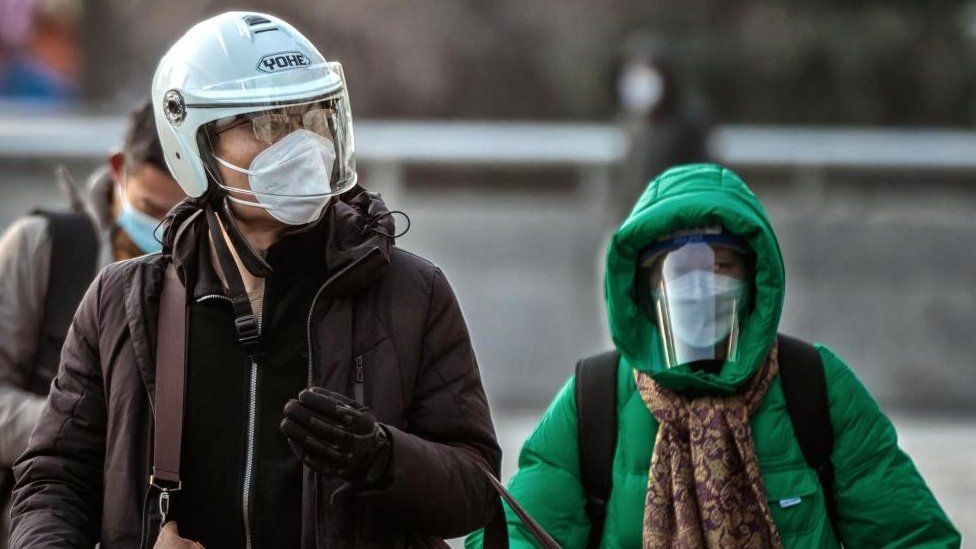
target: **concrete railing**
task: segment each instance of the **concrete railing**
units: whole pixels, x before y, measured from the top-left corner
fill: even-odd
[[[886,170],[931,170],[976,171],[976,131],[933,129],[822,128],[802,127],[737,126],[723,126],[715,129],[710,137],[709,148],[714,158],[731,166],[747,166],[761,168],[802,168],[839,169],[857,171]]]
[[[606,203],[620,174],[617,170],[630,150],[627,134],[621,127],[609,124],[580,123],[437,121],[357,121],[356,126],[356,152],[359,163],[369,171],[370,185],[393,199],[405,191],[406,169],[411,166],[487,167],[494,168],[567,168],[575,172],[579,203],[583,209],[599,211]],[[976,131],[920,129],[828,128],[729,125],[716,127],[709,137],[708,150],[714,160],[738,169],[787,170],[794,179],[814,188],[825,182],[824,171],[866,172],[891,170],[956,172],[976,172]],[[118,116],[0,113],[0,164],[6,160],[83,160],[99,158],[118,144],[126,121]]]
[[[608,124],[580,123],[500,122],[360,121],[356,123],[357,158],[364,163],[404,166],[413,164],[467,166],[576,166],[582,168],[602,167],[620,162],[627,151],[627,136],[619,127]],[[870,169],[976,170],[976,131],[931,129],[831,128],[730,125],[716,127],[709,138],[709,149],[714,159],[733,166]],[[82,159],[99,157],[117,144],[124,128],[124,119],[117,116],[100,116],[0,113],[0,159]]]
[[[616,127],[604,124],[576,123],[502,122],[443,122],[357,121],[355,125],[357,157],[366,162],[393,162],[409,164],[474,165],[550,165],[555,166],[578,165],[603,165],[620,160],[626,147],[625,136]],[[124,130],[125,120],[118,116],[37,115],[0,113],[0,158],[86,158],[99,157],[118,143]]]

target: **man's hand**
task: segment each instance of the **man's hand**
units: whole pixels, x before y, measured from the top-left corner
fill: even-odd
[[[154,545],[154,549],[204,549],[203,545],[197,542],[180,537],[176,521],[169,521],[163,527]]]
[[[391,445],[386,431],[368,408],[340,394],[318,387],[302,390],[297,399],[290,399],[284,409],[285,417],[280,426],[294,452],[308,467],[324,475],[341,478],[360,487],[372,487],[381,483],[386,475],[391,453]]]

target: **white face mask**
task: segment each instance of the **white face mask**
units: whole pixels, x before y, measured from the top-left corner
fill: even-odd
[[[666,293],[672,328],[677,339],[690,347],[702,349],[710,349],[730,335],[739,308],[743,304],[748,286],[743,280],[706,271],[698,270],[676,277],[667,284]]]
[[[241,168],[215,156],[216,160],[227,168],[248,175],[250,191],[220,185],[227,191],[253,195],[257,202],[248,201],[229,196],[232,201],[245,205],[266,209],[274,218],[288,225],[303,225],[317,220],[335,192],[331,192],[330,182],[336,157],[334,146],[330,140],[314,132],[304,129],[297,129],[257,155],[251,163],[249,169]]]

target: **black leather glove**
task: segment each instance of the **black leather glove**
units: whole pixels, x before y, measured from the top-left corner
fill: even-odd
[[[285,417],[279,427],[295,453],[310,469],[327,476],[338,477],[360,487],[372,487],[385,481],[391,453],[391,444],[387,432],[368,408],[340,394],[318,387],[313,387],[300,392],[298,399],[289,399],[284,408]]]

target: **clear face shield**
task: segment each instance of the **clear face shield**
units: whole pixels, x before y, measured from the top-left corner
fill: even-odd
[[[741,326],[749,312],[751,268],[747,245],[737,237],[720,234],[696,234],[674,238],[650,247],[642,256],[640,263],[642,284],[648,285],[642,291],[641,301],[647,315],[656,322],[660,336],[664,362],[669,369],[679,365],[701,366],[711,371],[726,361],[738,359],[738,342]]]

